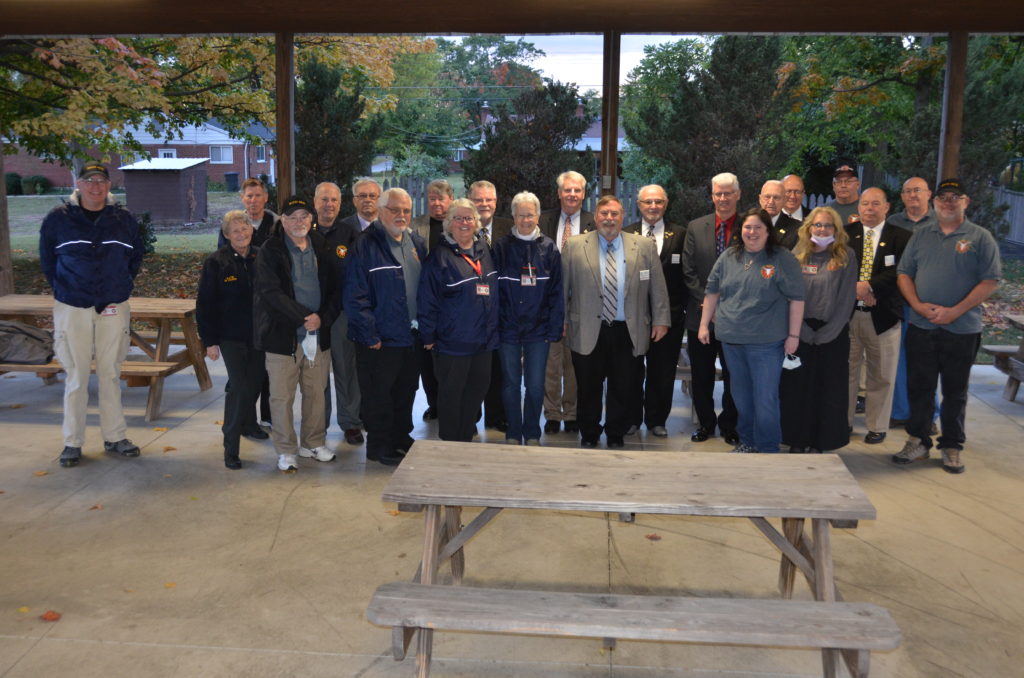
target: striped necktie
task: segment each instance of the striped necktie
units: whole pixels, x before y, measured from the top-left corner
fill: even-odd
[[[616,258],[615,254],[614,243],[608,243],[605,259],[604,278],[602,292],[603,305],[602,314],[602,319],[608,323],[615,321],[617,314],[617,301],[618,291]]]
[[[865,228],[864,241],[864,246],[860,271],[860,281],[869,281],[872,275],[874,251],[874,233],[872,229]]]

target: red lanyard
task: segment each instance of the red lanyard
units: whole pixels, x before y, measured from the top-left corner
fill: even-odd
[[[476,273],[478,277],[482,277],[482,263],[479,261],[475,261],[465,254],[460,253],[462,257],[466,260]]]

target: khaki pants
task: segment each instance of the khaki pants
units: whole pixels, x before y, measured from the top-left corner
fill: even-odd
[[[545,420],[558,421],[572,421],[576,420],[577,383],[570,350],[564,337],[561,341],[550,343],[545,377],[544,412]]]
[[[864,369],[866,403],[864,421],[868,430],[874,432],[888,432],[899,354],[901,323],[897,323],[880,335],[876,334],[870,312],[854,311],[850,326],[849,389],[848,422],[852,427],[862,364]]]
[[[270,386],[270,405],[273,424],[271,436],[278,454],[297,454],[299,444],[308,449],[324,446],[326,440],[324,392],[331,368],[330,351],[319,351],[312,367],[300,349],[294,356],[284,355],[268,352],[265,357]],[[294,425],[293,408],[297,385],[301,395],[301,410],[300,433],[297,440]]]
[[[105,310],[106,315],[97,314],[94,308],[78,308],[55,301],[53,314],[54,322],[54,351],[66,374],[64,398],[63,436],[65,446],[82,447],[84,443],[88,401],[88,387],[92,361],[95,357],[98,382],[100,426],[104,442],[116,442],[127,437],[127,429],[122,410],[120,379],[120,367],[126,356],[129,343],[130,308],[127,302],[112,305]]]

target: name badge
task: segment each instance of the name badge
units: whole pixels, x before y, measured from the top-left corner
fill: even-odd
[[[536,270],[530,263],[526,266],[524,266],[521,275],[521,286],[536,286],[537,282]]]
[[[641,281],[650,280],[650,269],[644,269],[639,271],[639,278]]]
[[[100,315],[103,316],[114,316],[118,315],[118,309],[116,305],[111,304],[104,308]]]
[[[681,263],[681,255],[678,253],[673,253],[671,256],[671,263],[673,264],[677,264]]]
[[[884,257],[884,266],[892,266],[896,265],[895,256],[891,254]]]
[[[489,296],[490,292],[490,288],[488,284],[477,283],[476,286],[476,294],[479,296]]]
[[[816,275],[818,271],[818,265],[802,265],[802,272],[805,274]]]

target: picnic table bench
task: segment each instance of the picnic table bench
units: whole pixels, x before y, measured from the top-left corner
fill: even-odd
[[[1018,346],[1009,345],[1003,346],[985,345],[980,349],[984,352],[993,356],[995,367],[1008,376],[1004,389],[1003,396],[1006,400],[1015,401],[1021,382],[1024,378],[1024,337],[1023,335]],[[1010,325],[1020,330],[1024,330],[1024,315],[1018,315],[1006,314],[1005,318]]]
[[[393,628],[394,658],[403,659],[414,635],[418,633],[417,677],[429,676],[433,630],[444,630],[821,648],[824,676],[835,677],[840,657],[857,678],[868,676],[870,650],[894,649],[900,642],[900,633],[888,612],[877,606],[843,602],[834,580],[829,520],[874,519],[874,508],[838,456],[736,455],[717,453],[600,451],[473,444],[417,440],[383,492],[383,500],[397,503],[400,510],[422,510],[425,514],[423,556],[412,582],[388,583],[378,589],[367,611],[369,621]],[[453,584],[461,584],[465,570],[464,545],[506,508],[747,518],[781,551],[778,588],[784,600],[620,595],[616,593],[543,592],[439,585],[439,565],[450,561]],[[796,571],[803,573],[815,601],[791,601]],[[485,508],[463,528],[460,519],[463,505]],[[804,531],[805,519],[811,521],[811,535]],[[768,519],[781,518],[781,531]]]

